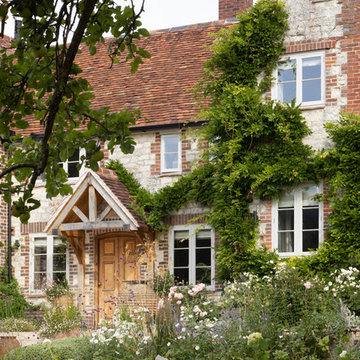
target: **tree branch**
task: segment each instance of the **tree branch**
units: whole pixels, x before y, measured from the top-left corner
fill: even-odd
[[[21,164],[16,164],[4,170],[0,173],[0,178],[4,177],[4,176],[13,171],[22,168],[31,168],[36,169],[37,165],[37,163],[19,163]]]

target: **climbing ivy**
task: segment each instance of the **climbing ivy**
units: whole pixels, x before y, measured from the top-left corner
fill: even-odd
[[[295,186],[305,181],[317,181],[319,174],[315,170],[312,149],[303,143],[303,138],[311,133],[295,103],[283,105],[272,101],[264,95],[270,84],[273,71],[277,66],[284,51],[284,34],[288,28],[287,15],[281,2],[268,0],[262,0],[246,13],[238,16],[239,23],[221,32],[212,46],[213,56],[205,65],[205,73],[203,81],[198,85],[198,94],[207,102],[200,116],[209,120],[203,130],[203,135],[210,145],[207,156],[208,161],[214,163],[216,179],[214,186],[214,205],[209,221],[217,231],[220,237],[220,243],[217,250],[218,273],[221,278],[235,278],[243,271],[255,270],[253,264],[262,259],[264,264],[271,255],[257,249],[258,237],[257,222],[249,210],[249,204],[256,198],[265,199],[269,197],[277,197],[284,188]]]
[[[119,178],[127,187],[130,193],[133,197],[133,207],[146,221],[148,225],[152,226],[156,231],[161,231],[167,228],[167,224],[165,218],[173,212],[178,210],[192,199],[200,205],[206,206],[211,204],[213,184],[214,179],[213,174],[213,167],[209,164],[198,168],[187,175],[182,177],[173,184],[162,188],[157,192],[152,194],[141,186],[132,174],[128,172],[122,164],[118,161],[110,161],[107,166],[116,172]]]

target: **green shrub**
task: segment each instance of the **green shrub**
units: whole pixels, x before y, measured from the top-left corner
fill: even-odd
[[[11,317],[19,317],[23,316],[24,312],[32,307],[26,300],[19,290],[16,281],[14,281],[9,284],[0,282],[0,319]]]
[[[89,342],[89,337],[85,337],[68,338],[45,343],[38,344],[22,348],[17,349],[9,353],[5,358],[7,360],[50,360],[54,359],[59,360],[68,360],[72,359],[81,360],[92,360],[95,350],[95,346]]]

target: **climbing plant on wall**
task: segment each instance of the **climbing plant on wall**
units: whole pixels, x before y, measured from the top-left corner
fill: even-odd
[[[284,36],[287,29],[287,15],[282,4],[277,1],[266,0],[258,2],[248,13],[238,15],[239,23],[221,32],[216,39],[212,47],[213,55],[205,65],[204,80],[199,84],[198,92],[209,105],[205,106],[200,116],[209,120],[203,130],[203,136],[211,145],[208,152],[208,161],[213,163],[215,168],[215,190],[214,207],[210,217],[210,222],[216,229],[221,238],[217,253],[218,274],[223,278],[236,277],[239,273],[253,268],[259,253],[257,249],[257,222],[249,211],[249,204],[256,198],[276,197],[283,188],[293,186],[306,181],[315,181],[318,176],[312,165],[313,152],[310,147],[303,144],[303,138],[311,133],[295,103],[282,105],[274,102],[264,95],[271,83],[271,77],[284,51]],[[261,255],[266,256],[266,252],[261,251]]]

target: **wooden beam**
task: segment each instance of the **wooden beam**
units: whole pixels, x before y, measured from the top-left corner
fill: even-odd
[[[96,221],[97,217],[97,205],[95,189],[91,184],[88,189],[89,195],[89,218],[90,222]]]
[[[50,229],[54,228],[58,228],[58,227],[68,214],[68,212],[77,202],[81,196],[88,186],[90,179],[86,178],[82,184],[77,188],[75,193],[71,196],[64,207],[54,220],[50,227]]]
[[[90,221],[89,220],[87,216],[76,206],[75,205],[72,209],[72,210],[82,221],[86,223]]]
[[[64,223],[59,226],[60,231],[86,230],[102,229],[115,228],[128,228],[130,231],[130,227],[129,224],[124,224],[124,222],[120,220],[115,220],[113,221],[91,221],[87,223],[82,222],[80,223]]]
[[[83,264],[84,253],[84,249],[83,249],[79,240],[81,239],[77,238],[76,238],[70,235],[69,234],[69,233],[65,231],[61,231],[61,235],[66,238],[66,239],[69,243],[73,249],[78,260],[79,264]]]
[[[102,221],[105,217],[111,210],[111,206],[109,204],[100,214],[97,218],[96,221]]]

